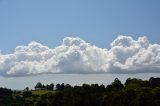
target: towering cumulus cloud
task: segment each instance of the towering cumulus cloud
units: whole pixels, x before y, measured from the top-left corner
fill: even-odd
[[[103,72],[116,73],[136,73],[155,72],[160,73],[160,44],[150,44],[146,37],[139,37],[136,41],[132,37],[126,36],[118,36],[111,44],[111,49],[102,48],[92,45],[79,38],[75,38],[69,37],[63,39],[63,43],[59,46],[53,49],[43,45],[34,41],[30,43],[26,46],[16,46],[14,53],[10,54],[0,54],[0,75],[9,77],[14,76],[23,76],[40,74],[49,73],[99,73]]]

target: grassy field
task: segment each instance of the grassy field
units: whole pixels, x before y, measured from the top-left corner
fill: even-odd
[[[31,94],[36,95],[43,95],[47,93],[54,93],[56,91],[43,90],[35,90],[31,92],[33,93]]]

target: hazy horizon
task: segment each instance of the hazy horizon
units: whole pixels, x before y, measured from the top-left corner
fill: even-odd
[[[63,83],[72,85],[72,86],[76,85],[89,84],[97,84],[101,85],[102,84],[106,86],[112,82],[113,82],[115,78],[117,78],[123,83],[125,82],[127,78],[136,78],[144,80],[149,80],[149,78],[154,77],[159,77],[160,75],[160,73],[154,74],[156,73],[139,73],[137,74],[46,74],[33,76],[19,77],[14,77],[10,78],[0,77],[0,81],[1,87],[12,88],[10,89],[17,90],[23,90],[27,87],[31,88],[29,89],[34,89],[35,85],[39,82],[44,83],[42,84],[47,84],[54,83],[55,85],[59,83]]]

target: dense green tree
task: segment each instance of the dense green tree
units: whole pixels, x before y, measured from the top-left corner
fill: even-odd
[[[56,89],[59,90],[63,90],[65,88],[65,84],[64,83],[60,84],[59,83],[56,85]]]
[[[39,82],[38,82],[35,87],[36,88],[42,88],[44,86]]]
[[[116,77],[113,83],[112,81],[111,87],[112,85],[112,89],[117,90],[122,90],[124,87],[120,80],[117,78]]]
[[[156,106],[160,106],[160,87],[155,87],[157,88],[153,88],[152,91],[154,104],[152,105]]]
[[[134,79],[128,78],[125,83],[125,85],[127,88],[138,89],[142,87],[149,87],[149,81],[144,81],[140,79],[132,78]]]
[[[48,90],[53,90],[54,88],[54,84],[52,82],[49,86]]]
[[[160,87],[160,78],[155,78],[151,77],[149,80],[149,83],[151,87]]]

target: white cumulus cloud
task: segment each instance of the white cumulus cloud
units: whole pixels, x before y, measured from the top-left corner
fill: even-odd
[[[77,37],[68,37],[64,38],[62,44],[59,46],[54,48],[50,48],[41,44],[37,42],[33,41],[27,45],[17,46],[15,49],[14,53],[8,54],[4,54],[0,53],[0,76],[12,77],[13,76],[24,76],[41,74],[48,73],[99,73],[103,72],[114,73],[142,73],[149,72],[160,73],[160,44],[150,44],[146,36],[140,37],[136,40],[129,36],[118,36],[111,44],[111,49],[104,48],[100,48],[85,41]]]

